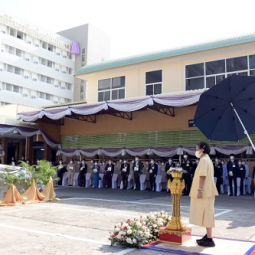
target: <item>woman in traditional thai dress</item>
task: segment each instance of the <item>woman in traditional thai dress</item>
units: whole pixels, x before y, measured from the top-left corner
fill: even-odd
[[[211,247],[216,246],[212,238],[212,230],[215,226],[214,213],[214,208],[215,198],[218,194],[215,184],[214,179],[214,169],[213,164],[209,156],[210,151],[210,147],[207,143],[201,142],[196,147],[196,157],[200,159],[199,163],[196,169],[190,193],[191,200],[190,205],[190,217],[189,222],[192,224],[204,227],[206,228],[206,235],[201,239],[197,239],[197,244],[204,247]]]

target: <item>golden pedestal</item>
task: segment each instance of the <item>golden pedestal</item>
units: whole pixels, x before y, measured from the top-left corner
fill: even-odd
[[[164,227],[160,228],[159,233],[159,237],[160,241],[181,244],[191,238],[191,228],[187,228],[182,222],[181,219],[180,208],[180,204],[183,188],[184,190],[185,184],[184,180],[180,180],[183,174],[182,172],[171,172],[172,177],[174,178],[172,181],[168,180],[168,188],[169,188],[171,192],[172,204],[172,211],[171,218],[168,223],[166,227]]]

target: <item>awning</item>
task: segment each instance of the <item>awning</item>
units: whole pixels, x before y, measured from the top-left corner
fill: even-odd
[[[110,157],[123,157],[127,154],[133,156],[156,155],[160,157],[172,157],[176,155],[182,155],[185,153],[195,156],[195,147],[189,147],[183,146],[185,147],[169,147],[147,148],[109,148],[87,149],[62,149],[58,150],[57,154],[58,156],[63,155],[68,157],[79,156],[83,156],[91,158],[95,157],[97,155],[104,155]],[[244,152],[248,155],[253,155],[252,147],[249,145],[244,146],[242,145],[234,146],[236,145],[230,145],[228,146],[211,146],[210,154],[215,155],[217,150],[220,153],[227,155],[234,154],[239,154]]]
[[[55,141],[44,132],[42,130],[38,129],[23,127],[12,126],[4,125],[0,125],[0,135],[1,135],[19,134],[25,137],[30,137],[36,135],[42,135],[46,143],[51,147],[56,147],[60,148],[61,147],[60,144]],[[1,154],[1,150],[0,148],[0,152]]]
[[[70,118],[81,119],[77,116],[88,116],[97,114],[106,113],[111,114],[117,117],[125,118],[131,120],[133,116],[128,116],[128,113],[144,109],[149,109],[173,116],[175,115],[172,111],[168,112],[167,108],[183,107],[195,104],[199,101],[200,95],[206,90],[198,90],[196,91],[187,91],[179,93],[173,93],[166,95],[162,95],[148,96],[141,98],[129,99],[106,101],[94,104],[86,104],[72,105],[60,107],[49,108],[31,112],[25,112],[17,114],[17,119],[29,122],[35,121],[39,119],[46,118],[52,120],[58,120],[68,116]],[[95,121],[84,118],[83,120],[87,121],[96,122]]]

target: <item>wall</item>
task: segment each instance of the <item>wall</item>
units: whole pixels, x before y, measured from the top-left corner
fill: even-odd
[[[96,124],[68,119],[65,119],[65,125],[61,127],[61,135],[72,135],[95,134],[112,134],[122,132],[122,133],[129,132],[133,132],[169,130],[188,129],[188,119],[193,119],[196,107],[194,106],[189,106],[191,107],[175,108],[175,112],[176,116],[172,117],[159,113],[152,111],[141,111],[133,112],[133,121],[123,119],[109,115],[105,114],[96,116],[97,120]]]

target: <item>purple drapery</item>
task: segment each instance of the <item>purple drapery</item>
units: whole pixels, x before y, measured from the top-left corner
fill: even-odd
[[[79,45],[77,41],[74,41],[71,46],[71,53],[77,55],[81,54],[80,53],[80,49]]]
[[[25,121],[34,121],[43,117],[44,116],[54,120],[60,119],[64,117],[73,113],[81,115],[92,115],[108,109],[109,107],[117,111],[126,112],[131,112],[143,109],[143,108],[152,106],[155,103],[172,107],[182,107],[186,106],[191,105],[199,101],[199,97],[204,91],[205,90],[201,91],[186,92],[180,95],[175,94],[169,95],[159,95],[127,100],[128,99],[121,100],[117,100],[107,101],[95,104],[74,105],[66,107],[45,109],[34,112],[28,112],[18,113],[17,118],[19,120],[21,119]]]
[[[144,147],[136,148],[106,148],[84,149],[62,149],[58,150],[57,155],[64,155],[69,157],[82,155],[88,157],[93,157],[97,155],[103,155],[111,157],[117,157],[121,156],[122,157],[128,154],[134,157],[137,156],[153,155],[154,154],[160,157],[171,157],[175,155],[183,155],[185,152],[191,155],[195,155],[195,146],[191,147],[192,146],[186,146],[182,147],[166,147],[148,148]],[[215,150],[226,155],[235,154],[239,154],[244,152],[248,155],[253,153],[251,145],[241,145],[235,146],[230,145],[228,146],[212,146],[211,155],[215,155]]]
[[[0,125],[0,135],[1,135],[19,134],[25,137],[30,137],[36,135],[42,135],[46,143],[51,147],[56,147],[60,148],[61,147],[60,144],[55,141],[40,129],[23,127],[12,126],[4,125]]]

